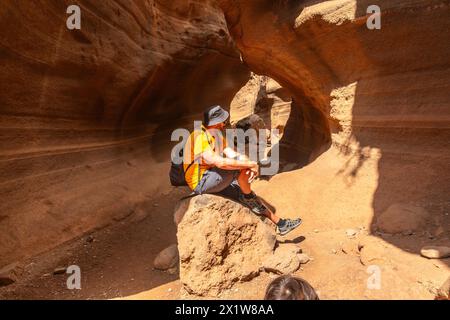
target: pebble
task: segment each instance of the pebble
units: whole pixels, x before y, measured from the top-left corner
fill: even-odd
[[[67,271],[66,267],[57,267],[59,268],[55,268],[53,272],[54,275],[62,274],[66,273],[66,269]]]
[[[314,233],[318,233],[320,231],[318,229],[314,229],[313,231]]]
[[[357,230],[351,229],[347,229],[346,231],[346,235],[349,237],[351,237],[355,236],[358,232]]]
[[[330,251],[334,254],[337,254],[337,251],[334,249],[333,249]]]
[[[311,258],[306,254],[302,253],[300,254],[298,254],[298,259],[299,257],[300,264],[305,264],[313,259]]]
[[[427,258],[432,259],[442,259],[450,257],[450,247],[440,246],[426,246],[421,249],[421,255]]]

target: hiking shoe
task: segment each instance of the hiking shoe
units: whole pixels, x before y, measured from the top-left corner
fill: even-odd
[[[263,215],[267,209],[259,200],[254,192],[251,192],[251,197],[247,197],[243,194],[239,194],[239,199],[242,204],[246,206],[254,213],[258,215]]]
[[[283,223],[284,222],[281,226],[278,226],[278,229],[279,235],[285,235],[299,226],[302,222],[302,221],[300,218],[292,220],[293,219],[283,219]]]

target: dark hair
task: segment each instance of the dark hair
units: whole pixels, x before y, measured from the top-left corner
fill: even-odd
[[[306,281],[300,278],[294,277],[287,275],[283,275],[273,280],[267,287],[265,296],[264,300],[319,300],[319,298],[313,287]]]

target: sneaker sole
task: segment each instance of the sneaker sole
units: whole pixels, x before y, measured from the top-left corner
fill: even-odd
[[[298,225],[297,225],[293,228],[289,230],[284,232],[280,232],[279,230],[278,234],[281,236],[283,236],[294,230],[299,227],[302,223],[302,220],[301,220]]]

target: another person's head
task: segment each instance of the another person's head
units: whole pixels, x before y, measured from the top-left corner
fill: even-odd
[[[221,107],[219,105],[215,105],[210,107],[206,109],[203,115],[204,119],[203,118],[203,123],[205,127],[210,128],[221,130],[224,129],[224,128],[229,117],[229,113]]]
[[[319,300],[319,298],[313,287],[306,281],[300,278],[294,277],[287,275],[283,275],[273,280],[267,287],[265,296],[264,300]]]

